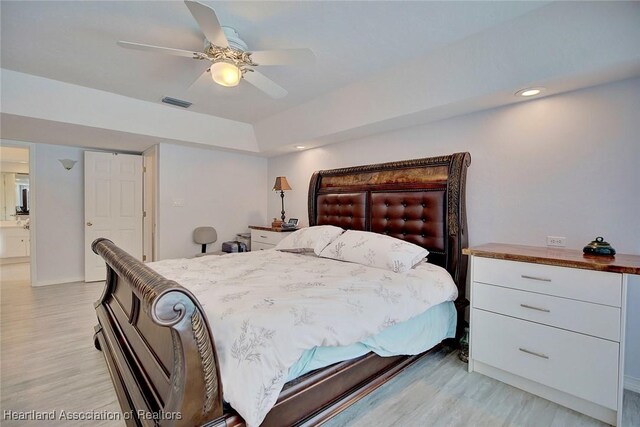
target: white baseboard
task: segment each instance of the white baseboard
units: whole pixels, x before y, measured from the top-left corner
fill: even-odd
[[[32,286],[36,287],[53,285],[69,283],[82,282],[84,282],[84,277],[75,277],[73,278],[60,279],[48,280],[38,281],[34,283],[32,283]]]
[[[637,378],[629,376],[625,376],[624,381],[624,388],[631,391],[638,393],[640,393],[640,378]]]

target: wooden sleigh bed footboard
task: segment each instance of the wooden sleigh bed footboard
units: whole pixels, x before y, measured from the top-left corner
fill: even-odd
[[[227,427],[244,425],[242,418],[224,404],[215,341],[205,314],[195,296],[179,284],[163,277],[119,248],[108,239],[100,238],[92,243],[93,251],[104,258],[107,266],[107,277],[104,292],[95,304],[98,320],[94,343],[104,354],[127,425],[132,426],[190,426]],[[421,245],[430,250],[429,261],[447,269],[457,285],[458,337],[463,330],[467,263],[461,251],[468,244],[465,202],[465,178],[470,159],[469,153],[457,153],[453,155],[316,172],[311,179],[309,195],[309,225],[337,225],[347,229],[365,230],[389,235]],[[318,425],[374,390],[427,353],[414,356],[381,357],[372,353],[309,373],[286,384],[275,405],[266,416],[262,426]]]
[[[127,425],[196,426],[222,427],[241,426],[245,423],[234,411],[224,408],[215,346],[205,315],[195,297],[186,289],[175,282],[166,279],[126,253],[108,239],[97,239],[92,246],[94,251],[106,259],[107,267],[107,279],[104,292],[95,304],[98,320],[94,336],[96,348],[103,352]],[[316,425],[326,420],[386,382],[399,372],[426,354],[411,356],[381,357],[370,353],[360,358],[339,363],[303,376],[286,384],[276,404],[268,414],[262,426]]]
[[[127,425],[179,425],[192,426],[201,425],[223,415],[222,389],[219,379],[219,370],[214,344],[205,315],[196,298],[186,289],[175,282],[166,279],[146,266],[106,239],[98,239],[91,244],[93,251],[105,259],[107,266],[107,278],[103,294],[95,304],[98,320],[94,341],[97,348],[103,351]]]

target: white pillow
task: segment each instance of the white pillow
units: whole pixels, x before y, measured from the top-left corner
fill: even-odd
[[[390,236],[369,232],[348,230],[335,240],[320,253],[321,257],[357,263],[367,266],[390,270],[397,273],[403,273],[408,271],[416,264],[422,261],[430,253],[426,249],[414,244]]]
[[[336,226],[326,225],[323,226],[318,226],[303,228],[292,233],[278,243],[275,248],[277,250],[287,250],[304,249],[315,252],[319,256],[321,251],[345,231],[341,228]]]

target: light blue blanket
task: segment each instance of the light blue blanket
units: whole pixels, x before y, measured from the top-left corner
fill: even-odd
[[[381,356],[408,355],[418,354],[431,348],[446,338],[451,338],[455,336],[457,319],[454,303],[449,301],[434,306],[418,316],[392,326],[375,335],[364,340],[347,346],[333,347],[315,347],[304,352],[298,361],[290,368],[287,381],[297,378],[311,371],[339,362],[355,358],[366,354],[371,351]]]

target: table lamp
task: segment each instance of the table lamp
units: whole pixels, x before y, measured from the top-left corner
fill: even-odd
[[[284,191],[290,190],[292,189],[287,181],[286,177],[282,176],[280,177],[276,177],[275,183],[273,189],[275,191],[280,191],[281,202],[282,204],[281,217],[283,223],[285,220],[284,193]]]

